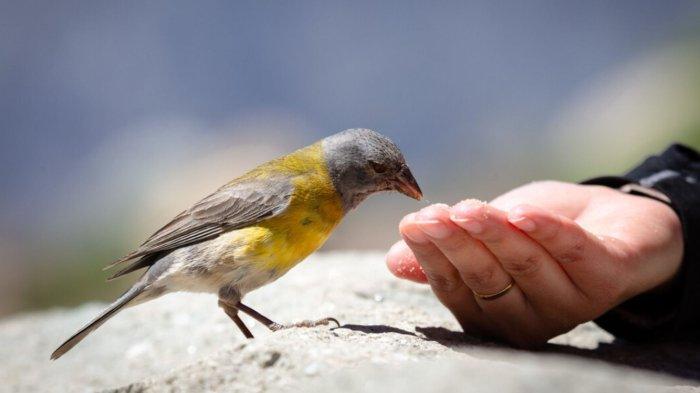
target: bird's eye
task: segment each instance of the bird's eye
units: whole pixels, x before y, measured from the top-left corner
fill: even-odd
[[[389,168],[385,165],[384,164],[372,161],[369,162],[369,163],[371,167],[376,173],[381,174],[387,172]]]

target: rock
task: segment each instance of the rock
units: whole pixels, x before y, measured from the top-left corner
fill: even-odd
[[[344,324],[340,327],[294,328],[273,333],[244,316],[256,339],[246,341],[225,314],[218,309],[214,295],[175,294],[122,312],[58,361],[48,361],[51,351],[103,307],[93,303],[71,310],[55,310],[16,316],[0,321],[0,387],[9,391],[76,391],[155,392],[167,391],[264,392],[285,390],[323,392],[334,391],[357,392],[368,391],[435,392],[460,390],[477,392],[566,391],[631,392],[650,391],[700,392],[700,350],[680,345],[634,345],[615,342],[610,335],[590,323],[554,339],[542,352],[521,351],[464,336],[450,314],[438,304],[427,287],[393,279],[385,269],[381,253],[335,253],[314,255],[277,282],[246,297],[247,304],[280,323],[334,316]]]

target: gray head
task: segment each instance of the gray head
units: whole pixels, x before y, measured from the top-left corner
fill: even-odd
[[[394,190],[418,200],[422,198],[422,193],[401,152],[393,142],[384,136],[374,131],[366,129],[350,129],[325,138],[322,143],[325,158],[335,188],[341,195],[346,212],[353,209],[368,196],[376,192]]]

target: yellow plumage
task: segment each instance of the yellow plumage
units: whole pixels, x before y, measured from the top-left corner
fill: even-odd
[[[320,247],[325,241],[344,216],[342,203],[334,187],[327,168],[320,143],[316,143],[288,155],[260,166],[245,176],[260,178],[272,174],[283,173],[292,177],[294,186],[290,204],[284,212],[274,217],[260,222],[253,226],[234,231],[226,240],[232,246],[226,259],[233,263],[248,261],[262,269],[274,269],[283,274]]]

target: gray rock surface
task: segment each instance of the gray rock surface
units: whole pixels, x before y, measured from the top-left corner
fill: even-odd
[[[546,349],[536,352],[519,351],[462,335],[449,313],[439,306],[426,287],[393,279],[383,265],[383,255],[376,253],[335,253],[314,255],[281,279],[245,298],[248,304],[277,321],[286,322],[334,316],[344,324],[342,328],[290,329],[272,333],[249,319],[245,319],[257,338],[245,341],[230,320],[217,308],[215,296],[178,293],[122,312],[57,362],[47,360],[53,348],[101,309],[102,305],[90,304],[74,309],[20,315],[0,320],[0,391],[90,391],[155,392],[167,391],[264,392],[285,390],[323,392],[334,391],[357,392],[371,391],[432,392],[452,391],[495,392],[578,392],[591,391],[630,392],[651,391],[700,392],[700,348],[680,345],[635,345],[614,342],[612,337],[592,324],[586,324],[565,335],[553,339]]]

